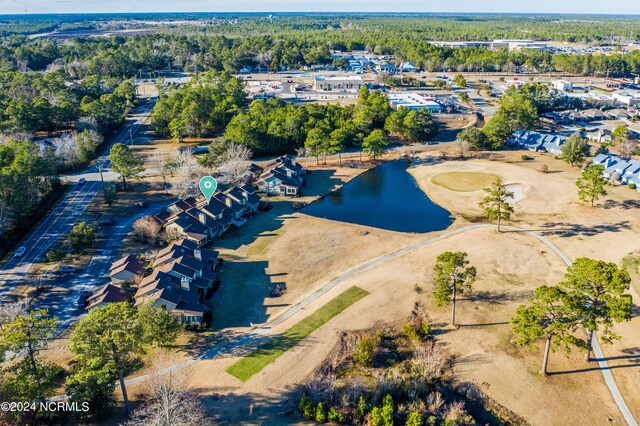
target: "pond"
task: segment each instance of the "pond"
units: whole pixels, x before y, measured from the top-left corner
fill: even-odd
[[[341,188],[310,204],[302,209],[300,212],[316,217],[373,227],[394,231],[422,233],[443,230],[450,226],[454,219],[448,211],[432,202],[419,187],[412,175],[407,172],[409,162],[402,160],[394,160],[361,174],[353,179]]]

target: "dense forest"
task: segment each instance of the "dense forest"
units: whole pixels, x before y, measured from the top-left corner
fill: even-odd
[[[0,35],[31,34],[55,31],[62,32],[71,32],[81,29],[93,30],[106,29],[157,29],[159,21],[165,32],[200,32],[205,34],[246,35],[281,35],[286,32],[308,32],[318,30],[336,30],[352,32],[368,32],[408,34],[413,38],[432,40],[490,40],[496,38],[531,38],[543,40],[578,42],[602,42],[611,43],[634,36],[638,37],[637,16],[590,15],[540,15],[396,13],[278,13],[269,18],[268,13],[134,13],[128,14],[16,15],[6,15],[0,18]],[[176,19],[180,21],[180,25],[175,24]]]
[[[188,14],[180,25],[172,24],[168,15],[127,15],[116,17],[97,15],[84,20],[72,20],[73,15],[59,17],[58,23],[47,20],[7,19],[4,23],[5,35],[0,46],[0,69],[41,71],[53,67],[63,67],[71,77],[80,78],[89,75],[125,78],[151,71],[166,69],[200,72],[211,69],[236,72],[245,65],[278,71],[283,67],[296,68],[308,65],[332,63],[330,50],[368,50],[375,53],[396,55],[398,61],[412,61],[419,68],[429,71],[513,71],[518,67],[543,72],[554,70],[585,74],[599,73],[621,76],[640,73],[640,53],[636,52],[611,56],[586,54],[577,56],[525,50],[514,52],[476,48],[453,49],[431,45],[430,40],[489,40],[503,38],[523,38],[599,44],[615,46],[627,43],[640,37],[636,17],[570,16],[431,15],[309,14],[305,15],[285,14],[275,16],[272,22],[263,15],[241,14],[216,15]],[[29,39],[23,34],[39,30],[45,23],[59,35],[67,34],[69,38],[44,38]],[[144,19],[168,20],[165,25],[146,25]],[[87,37],[91,35],[120,31],[122,35],[107,37]],[[136,36],[126,32],[133,29],[140,31]]]

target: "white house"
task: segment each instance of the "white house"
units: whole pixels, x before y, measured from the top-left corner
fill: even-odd
[[[551,83],[552,87],[557,90],[562,91],[568,92],[573,91],[573,83],[565,80],[553,80]]]

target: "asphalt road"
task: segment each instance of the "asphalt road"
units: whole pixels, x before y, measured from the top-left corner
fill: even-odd
[[[82,172],[62,178],[74,183],[83,177],[87,181],[82,185],[76,184],[42,222],[23,244],[27,250],[22,257],[12,257],[0,270],[0,304],[8,297],[16,286],[32,272],[35,264],[45,259],[46,252],[68,233],[102,187],[99,167],[101,163],[105,181],[115,180],[118,176],[110,171],[110,163],[107,157],[114,143],[126,143],[138,131],[150,114],[153,107],[152,103],[140,107],[130,116],[129,121],[121,132],[94,163]],[[74,315],[74,309],[69,309],[74,303],[82,289],[96,288],[101,283],[100,279],[103,275],[104,266],[112,259],[104,252],[93,257],[88,267],[76,274],[72,274],[56,279],[57,288],[40,303],[41,307],[49,308],[52,315],[58,315],[64,324]],[[127,232],[129,225],[120,224],[114,232]],[[121,241],[122,237],[116,236],[113,241]]]

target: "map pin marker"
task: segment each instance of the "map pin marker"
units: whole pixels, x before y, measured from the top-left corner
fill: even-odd
[[[217,188],[217,182],[214,177],[209,176],[205,176],[201,178],[199,183],[199,187],[202,193],[205,197],[208,203],[210,201]]]

